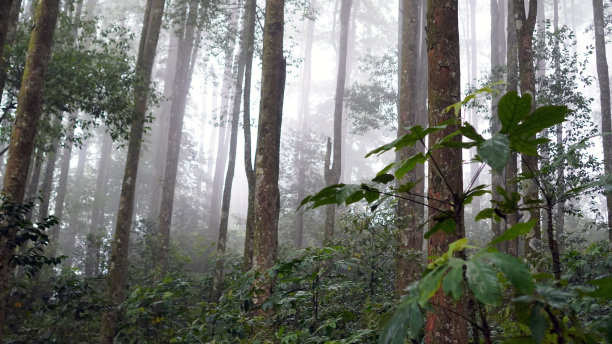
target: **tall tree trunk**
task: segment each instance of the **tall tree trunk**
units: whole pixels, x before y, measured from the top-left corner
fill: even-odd
[[[161,205],[158,221],[158,231],[160,247],[158,254],[158,267],[163,277],[167,266],[170,233],[174,198],[182,135],[184,115],[192,76],[192,67],[196,62],[198,48],[195,44],[196,38],[195,23],[197,19],[198,5],[196,1],[190,0],[189,5],[189,12],[185,18],[185,25],[180,37],[178,46],[179,52],[176,67],[176,76],[174,80],[171,114],[167,139],[167,149],[162,190]]]
[[[307,119],[310,119],[310,106],[309,102],[310,94],[312,71],[312,51],[314,32],[314,19],[310,18],[307,23],[305,47],[304,52],[304,65],[300,97],[300,101],[298,127],[298,141],[297,145],[298,157],[296,161],[297,179],[297,200],[296,208],[300,204],[306,193],[305,187],[306,169],[303,152],[304,148],[304,135],[308,130]],[[303,246],[304,226],[304,219],[303,212],[298,212],[297,215],[294,239],[294,246],[299,249]],[[317,0],[310,0],[310,7],[314,10],[317,5]]]
[[[478,32],[476,28],[476,7],[477,9],[476,0],[470,0],[470,37],[469,41],[470,45],[470,57],[468,58],[470,66],[469,82],[478,85],[478,56],[477,52]],[[474,185],[479,185],[480,173],[480,164],[476,161],[470,161],[470,175],[469,182],[474,181]],[[478,114],[475,108],[470,109],[466,109],[466,117],[469,117],[471,123],[477,132],[479,132]],[[472,221],[481,209],[480,201],[477,197],[471,204],[472,212]],[[476,156],[476,148],[472,148],[470,154],[470,159]],[[497,28],[491,27],[491,32],[497,34]],[[475,228],[478,228],[478,222],[473,221]],[[491,15],[493,15],[493,10],[491,10]]]
[[[525,12],[525,5],[523,0],[512,0],[516,25],[516,30],[518,46],[519,78],[519,83],[521,94],[525,94],[529,93],[532,97],[532,109],[535,109],[535,90],[536,84],[533,54],[533,47],[532,43],[537,14],[537,0],[529,0],[529,9],[528,16]],[[530,219],[537,219],[533,231],[525,236],[524,252],[526,257],[531,260],[538,257],[539,252],[531,247],[540,244],[541,236],[540,211],[538,208],[533,208],[529,211],[530,215]],[[539,194],[536,183],[531,179],[524,180],[523,188],[524,192],[524,200],[539,200]],[[523,155],[521,170],[526,173],[535,172],[538,170],[538,157]]]
[[[60,240],[63,244],[62,249],[63,254],[69,257],[63,261],[63,266],[68,268],[72,267],[74,255],[74,249],[76,242],[76,237],[81,228],[87,225],[84,223],[82,214],[84,206],[80,200],[80,198],[84,185],[84,172],[88,158],[87,152],[88,150],[88,143],[86,140],[81,146],[79,152],[77,165],[74,177],[73,178],[74,182],[70,192],[72,201],[70,222],[68,228],[63,235],[67,237],[63,239],[61,234],[60,236]]]
[[[460,101],[460,56],[458,22],[458,0],[428,0],[427,22],[429,87],[429,126],[434,126],[456,117],[453,112],[443,112],[446,107]],[[453,202],[454,198],[453,193],[459,193],[463,190],[462,173],[462,158],[460,150],[445,148],[433,151],[430,158],[428,189],[429,204],[435,208],[448,210],[454,212],[456,225],[455,231],[452,235],[441,232],[434,233],[428,240],[428,255],[439,256],[447,251],[450,243],[464,236],[463,210],[460,206],[456,209],[451,209],[446,202]],[[426,316],[425,342],[429,344],[446,343],[459,343],[463,344],[468,342],[467,325],[464,317],[466,313],[463,301],[455,302],[440,289],[432,298],[434,305],[433,310]],[[457,127],[453,125],[440,132],[429,135],[429,147],[433,146],[443,137],[457,130]],[[430,208],[429,217],[435,217],[439,212]],[[435,221],[429,221],[429,229],[433,227]],[[460,141],[461,137],[457,135],[456,140]]]
[[[513,0],[508,0],[507,7],[507,20],[508,24],[507,31],[507,80],[508,82],[507,91],[518,91],[518,49],[516,31],[516,22],[513,7]],[[505,170],[506,175],[505,180],[506,190],[511,193],[518,192],[518,186],[516,179],[518,172],[517,153],[512,153]],[[519,251],[519,240],[516,238],[508,242],[507,247],[508,253],[518,257]],[[510,227],[518,223],[518,211],[507,215],[507,226]]]
[[[284,97],[286,62],[283,53],[284,15],[284,0],[266,0],[262,60],[262,74],[258,136],[255,160],[256,182],[255,190],[254,221],[253,269],[261,273],[262,277],[255,281],[255,287],[263,291],[255,296],[254,301],[255,305],[260,306],[270,297],[275,282],[265,272],[273,266],[277,257],[278,239],[278,222],[280,207],[280,198],[278,185],[279,169],[279,157],[283,102]]]
[[[566,201],[562,200],[557,204],[555,217],[556,239],[558,243],[558,250],[563,252],[564,246],[564,239],[565,205]],[[558,0],[553,0],[553,28],[556,33],[559,28],[559,12],[558,14],[559,7]],[[560,165],[557,170],[557,177],[559,181],[559,188],[564,191],[565,187],[565,183],[564,166]],[[558,147],[563,147],[563,123],[556,126],[556,142]],[[561,80],[561,74],[560,61],[557,59],[554,64],[556,80]],[[555,52],[554,56],[559,56],[560,46],[559,39],[555,38],[554,46]]]
[[[33,200],[37,197],[39,189],[38,189],[42,167],[44,160],[43,158],[44,154],[44,150],[41,148],[37,148],[37,152],[33,158],[34,165],[33,170],[30,176],[25,198],[27,200]],[[36,209],[31,209],[25,217],[29,220],[33,220],[34,210]]]
[[[120,201],[110,259],[108,282],[108,293],[107,298],[111,305],[102,315],[101,334],[101,342],[111,344],[115,335],[115,329],[118,319],[118,307],[125,297],[128,267],[129,235],[132,222],[136,181],[145,119],[147,101],[152,71],[162,19],[165,0],[148,0],[145,12],[136,67],[141,81],[136,87],[134,93],[134,114],[130,131],[124,176],[122,181]]]
[[[160,212],[163,175],[167,152],[167,133],[169,129],[173,92],[173,87],[176,75],[176,68],[179,51],[178,44],[179,39],[174,33],[175,28],[173,28],[168,46],[168,55],[164,72],[164,88],[163,92],[164,100],[159,110],[158,123],[156,130],[151,134],[151,138],[155,140],[155,146],[153,179],[151,184],[152,190],[149,208],[149,218],[154,219],[158,218]]]
[[[398,138],[408,133],[407,128],[420,124],[418,118],[418,104],[417,93],[419,50],[419,1],[415,0],[402,0],[401,25],[401,37],[399,101]],[[422,257],[423,233],[421,225],[424,218],[423,197],[404,194],[402,199],[398,199],[397,210],[397,223],[399,235],[396,261],[395,292],[401,295],[408,285],[417,279],[422,269],[422,263],[419,258]],[[417,181],[424,177],[424,169],[422,165],[406,174],[398,183],[400,184]],[[396,161],[403,160],[423,151],[422,147],[415,146],[402,148],[396,154]],[[417,195],[422,195],[424,190],[422,182],[412,191]]]
[[[0,98],[1,100],[7,78],[9,65],[9,49],[8,49],[14,40],[16,35],[17,27],[22,0],[6,0],[5,3],[0,5]],[[10,6],[9,13],[6,12],[6,5]]]
[[[85,276],[90,277],[99,275],[101,241],[106,227],[104,221],[105,207],[107,194],[108,174],[111,160],[112,146],[112,139],[106,132],[101,131],[102,146],[97,170],[96,183],[91,213],[91,226],[88,234],[85,265]]]
[[[593,0],[594,26],[597,69],[599,85],[600,95],[602,130],[603,133],[610,133],[612,130],[611,108],[610,101],[610,89],[606,49],[605,35],[604,31],[605,27],[603,13],[603,7],[602,0]],[[604,169],[606,175],[612,173],[612,135],[602,135],[602,143],[604,154]],[[612,241],[612,190],[606,193],[606,198],[608,222],[609,240]]]
[[[506,41],[504,27],[504,2],[501,0],[491,0],[491,33],[490,38],[491,60],[491,73],[494,81],[502,80],[504,76],[501,72],[501,69],[504,65],[506,52],[505,45],[500,43]],[[500,202],[504,199],[497,191],[498,187],[504,187],[504,177],[501,173],[491,170],[491,184],[492,200]],[[491,130],[493,133],[497,132],[501,129],[501,125],[496,115],[500,98],[498,95],[493,95],[491,106],[491,113],[494,114],[491,118]],[[491,230],[494,236],[500,235],[505,229],[504,223],[491,220]],[[499,248],[503,251],[507,251],[507,243],[502,243]]]
[[[9,202],[21,203],[24,198],[29,167],[34,146],[34,138],[36,134],[42,110],[43,95],[42,91],[47,68],[51,53],[51,49],[59,8],[59,0],[39,0],[36,12],[35,24],[31,34],[19,95],[15,121],[12,130],[7,162],[5,170],[3,191],[6,195]],[[15,234],[14,228],[9,228],[6,235],[0,238],[0,341],[2,341],[4,325],[8,308],[7,303],[8,290],[13,269],[8,263],[15,250],[6,244],[13,242]]]
[[[41,184],[41,199],[40,209],[38,217],[38,221],[42,221],[49,216],[49,207],[53,184],[53,180],[59,147],[59,136],[54,138],[51,138],[50,149],[47,153],[46,157],[46,161]],[[56,241],[58,237],[51,237],[51,241]],[[60,121],[56,121],[56,125],[61,125]]]
[[[59,223],[52,228],[51,235],[52,238],[59,238],[59,234],[62,223],[66,223],[63,218],[64,203],[66,194],[70,164],[72,153],[72,141],[76,124],[76,119],[77,117],[76,112],[69,116],[66,131],[67,129],[67,134],[61,161],[59,178],[57,192],[56,194],[54,215],[59,219]],[[52,241],[50,254],[54,256],[57,250],[57,243]]]
[[[226,169],[228,154],[228,146],[226,142],[228,134],[228,128],[226,124],[221,135],[220,135],[215,164],[215,171],[213,180],[208,227],[211,238],[216,238],[218,234],[217,231],[219,225],[221,206],[221,201],[224,176]],[[227,45],[224,49],[225,53],[224,74],[221,89],[221,99],[220,116],[223,123],[229,123],[228,114],[229,116],[228,107],[234,82],[233,69],[233,52],[237,41],[231,32],[235,31],[239,20],[239,11],[233,11],[228,26],[230,34],[226,36]],[[231,3],[237,5],[236,0]]]
[[[243,115],[243,130],[245,143],[244,152],[244,162],[248,188],[248,202],[243,259],[243,270],[247,271],[252,269],[253,265],[254,239],[254,216],[255,188],[255,174],[253,169],[251,153],[251,130],[250,103],[252,70],[252,66],[254,50],[256,9],[256,0],[247,0],[249,6],[245,7],[248,17],[248,31],[246,34],[246,43],[242,46],[246,49],[245,66],[245,74],[244,97],[243,102],[244,106]]]
[[[346,69],[348,38],[349,23],[352,4],[352,0],[342,0],[340,12],[340,17],[341,27],[340,32],[339,51],[338,55],[339,57],[334,107],[334,129],[333,148],[331,168],[327,167],[324,172],[326,185],[338,184],[341,175],[342,143],[342,124],[344,96],[345,91]],[[326,244],[330,242],[334,234],[335,218],[335,205],[328,205],[326,208],[325,231],[324,240]]]

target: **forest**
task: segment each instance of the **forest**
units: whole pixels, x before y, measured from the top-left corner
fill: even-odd
[[[0,315],[0,343],[234,343],[273,344],[612,343],[612,112],[607,54],[612,51],[612,1],[605,0],[0,0]]]

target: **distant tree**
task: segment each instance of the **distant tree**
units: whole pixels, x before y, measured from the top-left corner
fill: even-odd
[[[108,300],[112,306],[102,314],[101,335],[101,343],[113,344],[119,313],[118,305],[124,300],[126,292],[126,284],[128,265],[129,237],[132,220],[137,172],[138,168],[141,144],[143,134],[151,76],[163,14],[165,0],[147,0],[136,67],[136,71],[139,78],[139,82],[134,91],[134,108],[128,146],[125,169],[122,184],[119,208],[109,265],[108,288]]]
[[[39,0],[37,7],[35,24],[31,34],[27,58],[20,89],[15,122],[13,126],[4,178],[3,192],[10,202],[19,203],[23,202],[26,189],[27,178],[34,146],[34,140],[42,112],[43,102],[43,87],[48,64],[51,54],[51,50],[59,9],[59,1],[51,0]],[[8,309],[7,300],[13,269],[10,261],[14,251],[15,228],[1,228],[3,234],[0,238],[0,340],[2,340],[6,317]]]

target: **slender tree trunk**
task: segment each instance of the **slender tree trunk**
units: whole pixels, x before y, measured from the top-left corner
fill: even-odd
[[[278,239],[278,222],[280,207],[280,198],[278,185],[279,169],[279,157],[283,102],[284,96],[286,63],[283,53],[284,13],[284,0],[266,0],[262,61],[262,76],[260,110],[257,146],[255,160],[256,182],[255,191],[254,222],[253,269],[261,273],[261,277],[255,281],[255,288],[262,290],[254,298],[255,305],[260,306],[270,297],[275,282],[265,272],[273,266],[277,257]]]
[[[306,193],[305,187],[306,169],[304,158],[304,136],[308,129],[307,121],[310,117],[310,103],[309,105],[311,83],[312,65],[312,51],[314,31],[314,19],[309,19],[307,23],[305,47],[304,52],[304,68],[301,88],[300,99],[298,131],[298,140],[297,147],[298,157],[296,162],[297,178],[297,200],[296,208],[300,204]],[[299,211],[297,215],[294,239],[294,246],[299,249],[303,246],[304,226],[304,217],[303,212]],[[310,8],[316,8],[317,4],[317,0],[310,0]]]
[[[427,30],[429,73],[429,125],[434,126],[454,118],[454,113],[442,111],[448,106],[460,101],[460,59],[457,0],[429,0],[427,15]],[[464,236],[463,210],[460,206],[452,210],[445,202],[454,202],[453,193],[459,193],[463,190],[462,173],[462,158],[460,150],[444,148],[433,151],[430,158],[428,189],[429,205],[436,208],[454,211],[456,226],[454,234],[437,232],[428,239],[428,255],[439,256],[447,251],[450,243]],[[425,330],[425,340],[426,344],[449,343],[468,343],[467,324],[462,315],[466,314],[464,301],[455,302],[440,289],[432,298],[433,310],[427,314]],[[457,130],[457,126],[450,126],[443,131],[429,135],[429,147],[433,146],[443,137]],[[430,209],[429,218],[437,215],[438,211]],[[429,229],[433,227],[435,221],[429,221]],[[457,135],[456,140],[460,141],[461,137]]]
[[[118,307],[125,297],[128,267],[129,235],[132,221],[137,173],[146,112],[146,108],[151,76],[164,8],[165,0],[148,0],[145,13],[136,67],[137,72],[141,78],[141,82],[136,86],[134,94],[135,101],[134,112],[128,145],[125,169],[122,183],[120,201],[117,217],[115,233],[113,240],[108,280],[108,292],[107,299],[112,306],[102,314],[101,335],[101,342],[111,344],[115,335],[115,329],[118,319]]]
[[[521,94],[525,94],[529,93],[532,97],[532,109],[535,109],[535,88],[536,84],[533,54],[533,47],[532,43],[537,14],[537,0],[529,0],[529,9],[528,16],[525,12],[525,6],[523,0],[512,0],[514,5],[513,10],[516,22],[516,30],[518,46],[519,83]],[[530,219],[538,219],[533,231],[525,236],[524,255],[531,260],[538,257],[539,252],[533,249],[534,243],[539,243],[541,239],[541,235],[540,212],[538,208],[533,208],[529,211],[530,215]],[[532,179],[526,179],[523,186],[525,200],[539,200],[539,193],[536,184]],[[526,173],[535,172],[538,170],[538,157],[524,155],[521,157],[522,163],[521,170]]]
[[[33,170],[31,174],[26,193],[25,199],[28,200],[33,201],[38,195],[40,178],[43,162],[44,161],[43,156],[44,152],[42,148],[37,148],[37,152],[33,159],[34,161],[34,165]],[[26,216],[27,220],[32,220],[34,215],[34,210],[36,209],[31,209]]]
[[[606,54],[605,27],[603,13],[603,5],[602,0],[593,0],[594,25],[595,41],[596,58],[600,95],[601,113],[602,123],[601,127],[602,133],[608,133],[612,132],[611,108],[610,101],[610,89],[607,58]],[[612,135],[602,135],[602,143],[604,154],[604,170],[606,175],[612,173]],[[608,222],[609,240],[612,241],[612,190],[606,193],[606,199]]]
[[[215,164],[215,171],[213,180],[208,227],[211,238],[216,238],[218,234],[217,231],[219,224],[220,218],[222,191],[228,156],[228,146],[226,142],[228,134],[228,128],[226,125],[219,139],[219,144]],[[227,46],[225,48],[225,58],[224,73],[221,91],[221,101],[220,116],[223,123],[228,123],[228,107],[234,82],[233,71],[233,53],[236,43],[235,37],[230,33],[226,37]],[[231,16],[228,26],[231,33],[238,26],[238,11],[234,11]],[[232,4],[236,5],[235,0]]]
[[[564,246],[564,238],[565,208],[565,200],[562,200],[557,204],[555,218],[556,237],[558,244],[558,250],[563,252]],[[553,0],[553,28],[556,33],[559,28],[558,0]],[[560,165],[557,171],[557,177],[559,181],[559,186],[560,190],[565,190],[565,183],[564,166]],[[563,147],[563,123],[556,126],[556,142],[558,147]],[[560,80],[561,73],[560,62],[558,59],[554,63],[556,80]],[[560,47],[559,46],[560,42],[557,38],[554,43],[555,56],[559,56]]]
[[[254,239],[254,213],[255,191],[255,174],[253,169],[251,153],[251,129],[250,105],[252,66],[254,50],[256,9],[256,0],[247,0],[249,5],[246,9],[248,17],[248,31],[246,34],[247,39],[243,47],[246,49],[245,70],[244,101],[243,102],[244,106],[243,115],[243,130],[245,143],[244,152],[244,162],[248,188],[248,202],[243,259],[243,270],[247,271],[252,269],[253,265]]]
[[[508,23],[507,32],[507,80],[508,82],[507,91],[518,91],[518,48],[517,43],[515,19],[513,7],[513,0],[508,0],[507,9],[507,19]],[[518,172],[517,153],[512,153],[505,171],[505,178],[506,190],[511,193],[518,192],[518,186],[516,179]],[[519,240],[517,238],[508,242],[508,253],[518,257],[519,251]],[[510,227],[518,223],[518,211],[507,215],[507,226]]]
[[[174,33],[175,28],[173,28],[168,47],[168,55],[164,72],[164,88],[163,92],[164,100],[160,108],[157,129],[151,136],[155,141],[154,167],[152,185],[151,183],[152,190],[149,208],[149,218],[154,219],[158,218],[160,213],[163,176],[167,152],[167,133],[169,129],[173,92],[173,86],[175,82],[177,61],[179,53],[178,43],[179,39]]]
[[[348,34],[351,8],[352,6],[352,0],[342,0],[340,12],[340,17],[341,27],[340,32],[339,57],[336,88],[334,108],[334,127],[333,150],[333,160],[331,163],[331,168],[327,167],[325,170],[325,180],[327,186],[338,183],[341,175],[342,143],[342,124],[344,95],[345,91],[346,69],[348,38]],[[335,219],[335,205],[327,205],[326,209],[325,232],[324,240],[327,245],[333,237],[334,233]]]
[[[475,85],[478,85],[478,56],[477,51],[478,31],[476,28],[476,9],[477,7],[476,0],[470,0],[470,41],[470,55],[469,59],[470,68],[469,81]],[[469,166],[470,170],[470,175],[469,182],[474,181],[474,185],[480,185],[480,163],[475,161],[471,161]],[[474,127],[477,132],[479,132],[479,117],[475,108],[471,109],[466,109],[466,117],[470,117],[470,122]],[[480,211],[481,207],[479,198],[477,198],[471,203],[472,213],[472,221]],[[470,154],[470,159],[476,156],[476,148],[472,148]],[[497,36],[497,28],[492,26],[491,29],[491,34],[495,33]],[[479,231],[478,227],[479,223],[474,221],[474,228]],[[493,15],[493,8],[491,11],[491,15]]]
[[[64,233],[65,239],[62,239],[62,235],[60,235],[60,240],[63,244],[61,248],[64,255],[69,257],[63,261],[63,266],[68,268],[72,267],[74,255],[74,249],[76,242],[76,234],[85,226],[82,215],[84,206],[80,200],[80,198],[84,185],[84,171],[88,157],[87,153],[88,149],[88,142],[86,141],[81,145],[78,156],[77,167],[73,178],[74,182],[70,192],[72,201],[70,222],[68,228]]]
[[[59,147],[59,137],[52,139],[50,151],[46,154],[46,161],[41,184],[41,203],[38,217],[38,221],[42,221],[49,216],[49,207],[53,184],[53,180]],[[51,233],[51,241],[56,241],[58,238]],[[61,124],[56,121],[57,126]]]
[[[105,132],[101,130],[102,142],[102,146],[97,170],[96,183],[91,213],[91,224],[87,242],[87,248],[85,264],[85,276],[90,277],[99,275],[100,257],[101,241],[105,231],[106,226],[104,222],[105,207],[107,194],[108,174],[110,166],[112,149],[112,138]]]
[[[13,125],[7,163],[5,170],[3,191],[6,195],[9,202],[21,203],[24,198],[29,167],[34,146],[34,138],[36,134],[42,110],[43,94],[43,86],[47,68],[51,53],[51,49],[60,3],[56,0],[39,0],[36,12],[35,25],[32,31],[19,95],[15,121]],[[15,234],[14,228],[9,228],[6,235],[0,238],[0,342],[3,337],[3,330],[8,309],[7,302],[8,291],[13,268],[8,264],[15,250],[6,244],[13,242]]]
[[[408,133],[407,128],[420,124],[418,118],[417,80],[419,35],[419,0],[402,0],[401,25],[400,79],[399,100],[398,138]],[[408,285],[417,279],[422,270],[422,262],[418,259],[422,256],[423,234],[421,225],[424,217],[424,207],[416,202],[423,204],[424,198],[420,196],[412,196],[404,194],[405,199],[398,199],[397,210],[397,223],[399,235],[396,262],[395,290],[397,294],[402,294]],[[422,147],[415,146],[402,148],[396,154],[396,161],[401,161],[423,151]],[[400,180],[399,184],[415,181],[424,178],[424,170],[422,165],[407,174]],[[418,195],[423,195],[423,183],[412,191]]]
[[[161,206],[158,221],[158,231],[160,247],[158,254],[158,267],[163,277],[165,273],[168,259],[169,243],[174,197],[182,136],[183,122],[192,75],[192,65],[196,63],[198,47],[194,44],[196,39],[195,23],[199,7],[197,2],[192,0],[189,4],[189,13],[185,18],[185,27],[180,37],[178,46],[179,52],[176,67],[176,74],[173,87],[173,96],[167,142],[168,142],[161,199]]]
[[[72,141],[76,124],[75,122],[77,117],[76,113],[74,113],[69,116],[67,126],[67,139],[66,139],[62,156],[60,168],[60,174],[58,183],[57,194],[56,194],[54,215],[59,219],[59,223],[52,228],[51,235],[52,238],[59,238],[60,233],[61,224],[66,222],[63,218],[64,203],[66,194],[70,164],[72,153]],[[58,242],[51,242],[51,256],[55,256],[57,249]]]

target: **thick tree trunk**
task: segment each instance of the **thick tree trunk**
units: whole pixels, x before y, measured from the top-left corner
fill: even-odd
[[[165,274],[168,259],[169,243],[174,197],[182,136],[184,114],[192,76],[192,67],[196,62],[198,47],[194,44],[196,40],[195,22],[197,19],[198,3],[192,0],[189,4],[189,13],[185,18],[185,27],[179,39],[178,48],[179,52],[176,67],[176,75],[174,80],[170,121],[167,136],[167,148],[161,199],[161,206],[158,221],[158,232],[160,248],[157,258],[158,269],[162,276]]]
[[[602,0],[593,0],[594,25],[597,68],[600,94],[601,114],[601,131],[609,134],[612,130],[611,108],[610,101],[610,89],[607,59],[605,41],[603,10]],[[602,142],[604,154],[604,169],[606,175],[612,173],[612,135],[602,135]],[[608,222],[609,240],[612,241],[612,191],[606,193],[606,198]]]
[[[7,163],[5,170],[3,191],[11,202],[21,203],[24,198],[29,167],[34,146],[34,138],[36,134],[42,110],[43,96],[42,92],[46,72],[51,53],[51,49],[59,8],[59,0],[39,0],[36,12],[35,24],[31,34],[29,46],[19,94],[15,121],[13,125]],[[15,233],[13,229],[8,229],[7,235],[0,238],[0,341],[1,341],[7,310],[7,294],[13,269],[8,263],[15,249],[6,245],[14,240]]]
[[[507,20],[508,24],[507,31],[507,83],[508,81],[507,91],[518,91],[518,48],[517,43],[515,19],[513,7],[513,0],[508,0],[507,9]],[[511,193],[518,192],[518,186],[516,179],[518,173],[517,154],[512,153],[505,171],[506,176],[505,179],[506,190]],[[519,241],[517,237],[507,243],[507,252],[518,257],[519,249]],[[518,211],[507,215],[507,226],[510,227],[518,223]]]
[[[260,306],[270,297],[274,284],[272,279],[265,272],[274,265],[277,256],[278,240],[278,222],[280,207],[280,198],[278,185],[279,169],[279,157],[283,102],[284,97],[286,62],[283,55],[284,11],[284,0],[267,0],[266,4],[262,60],[262,73],[260,111],[257,146],[255,160],[255,175],[254,236],[253,269],[261,273],[262,277],[255,281],[255,288],[263,291],[255,296],[254,301],[255,305]]]
[[[16,35],[16,32],[22,0],[6,0],[6,4],[0,5],[0,37],[0,49],[0,100],[2,97],[3,91],[6,83],[9,64],[8,48],[14,40]],[[5,6],[10,3],[10,10],[7,16]]]
[[[326,185],[338,184],[341,175],[342,147],[342,122],[346,75],[347,48],[348,44],[348,37],[350,14],[352,6],[352,0],[342,0],[340,12],[340,20],[341,24],[339,46],[339,57],[334,107],[334,126],[333,149],[331,168],[326,168],[325,173],[325,179]],[[335,205],[327,205],[326,210],[325,231],[324,240],[327,245],[333,237],[335,222]]]
[[[115,335],[115,329],[118,319],[118,307],[125,297],[128,267],[129,235],[132,222],[136,180],[145,119],[147,101],[153,64],[161,25],[165,0],[148,0],[146,8],[137,61],[136,69],[141,78],[141,82],[136,86],[134,94],[135,101],[134,112],[128,145],[125,169],[122,183],[120,200],[110,259],[108,282],[108,292],[107,299],[112,306],[102,314],[101,337],[101,342],[111,344]]]
[[[248,22],[248,31],[246,35],[247,39],[246,43],[243,47],[246,49],[245,72],[244,98],[243,101],[244,106],[243,115],[243,130],[245,143],[244,152],[244,162],[248,188],[248,202],[243,259],[243,270],[247,271],[252,269],[253,265],[254,223],[255,182],[255,174],[253,168],[251,154],[251,129],[250,105],[252,66],[254,50],[256,9],[256,0],[247,0],[249,5],[246,9],[249,17]]]
[[[399,100],[398,137],[405,135],[408,128],[419,124],[417,89],[418,78],[417,71],[419,59],[419,7],[419,0],[402,0],[401,25],[401,36]],[[421,225],[424,218],[423,197],[404,194],[405,199],[398,199],[397,210],[397,224],[399,233],[396,260],[395,292],[401,295],[408,285],[419,277],[422,270],[422,256],[423,234]],[[396,154],[396,161],[404,160],[424,150],[421,146],[401,148]],[[416,181],[424,177],[424,167],[420,165],[402,178],[398,184]],[[412,191],[417,195],[423,195],[423,182]]]
[[[427,26],[429,85],[429,125],[434,126],[456,117],[453,112],[443,112],[446,107],[460,101],[460,57],[458,23],[458,0],[428,0]],[[431,153],[428,188],[429,206],[454,212],[456,224],[455,232],[451,234],[440,232],[433,234],[428,241],[428,255],[439,256],[447,251],[450,243],[464,236],[463,210],[461,206],[451,209],[446,202],[455,202],[454,194],[459,194],[463,191],[462,172],[462,158],[460,149],[441,148]],[[429,344],[445,343],[456,343],[467,344],[468,340],[466,320],[461,316],[466,314],[464,301],[455,302],[440,289],[432,298],[434,309],[426,315],[425,342]],[[429,147],[433,146],[443,137],[457,130],[457,126],[450,126],[443,131],[429,135]],[[430,208],[429,218],[436,216],[439,212]],[[435,221],[429,221],[429,228],[434,227]],[[457,135],[456,139],[460,141],[461,137]]]
[[[85,276],[90,277],[99,275],[101,241],[105,231],[106,226],[104,222],[105,207],[107,194],[108,178],[108,174],[110,166],[112,149],[112,138],[105,132],[101,131],[102,141],[102,146],[97,170],[96,183],[91,213],[91,226],[88,234],[86,258],[85,263]]]
[[[516,22],[516,30],[518,46],[519,83],[521,94],[525,94],[529,93],[532,97],[532,109],[535,109],[535,90],[536,84],[532,42],[537,14],[537,0],[530,0],[528,16],[525,12],[524,0],[512,0],[514,5],[513,10]],[[538,219],[533,231],[525,236],[524,253],[527,258],[531,260],[539,256],[539,251],[532,248],[539,245],[541,239],[540,208],[533,208],[529,211],[530,215],[530,219]],[[536,183],[531,179],[524,180],[523,188],[524,192],[524,200],[539,200],[539,194]],[[534,173],[538,171],[538,157],[523,155],[521,159],[522,161],[521,170],[526,173]]]

